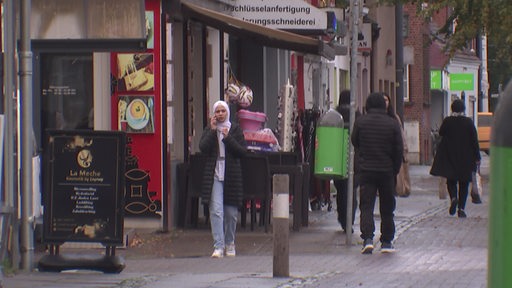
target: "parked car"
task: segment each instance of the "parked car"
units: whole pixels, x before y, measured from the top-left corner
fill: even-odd
[[[493,116],[493,112],[478,112],[478,126],[477,128],[480,150],[485,152],[485,153],[489,154],[490,144],[491,132],[491,128]]]

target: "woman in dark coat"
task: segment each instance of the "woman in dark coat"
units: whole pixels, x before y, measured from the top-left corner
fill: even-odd
[[[394,108],[392,104],[392,100],[390,96],[385,92],[383,92],[384,97],[386,102],[386,111],[388,115],[392,118],[397,120],[400,125],[402,138],[403,142],[403,162],[399,173],[396,178],[396,184],[395,195],[402,197],[408,197],[410,192],[410,177],[408,167],[408,161],[407,157],[408,153],[408,149],[405,132],[403,128],[402,122],[400,118],[396,113]],[[405,186],[409,187],[407,192]],[[401,191],[400,195],[398,192],[399,188]],[[402,179],[399,184],[398,179]],[[401,187],[396,185],[400,184]]]
[[[203,201],[209,205],[211,227],[214,244],[213,258],[220,258],[224,256],[235,256],[235,236],[238,212],[238,208],[242,205],[243,193],[242,176],[240,160],[246,153],[246,145],[243,132],[239,126],[229,121],[230,114],[228,104],[223,101],[217,101],[213,106],[213,115],[210,119],[210,125],[204,129],[199,144],[200,151],[207,156],[203,175],[201,192]]]
[[[343,230],[346,231],[347,208],[348,196],[348,178],[344,178],[342,179],[335,179],[334,184],[337,191],[336,195],[338,220]],[[339,104],[335,109],[343,116],[344,126],[345,128],[350,129],[350,90],[344,90],[340,93]],[[352,225],[354,225],[357,207],[357,189],[359,185],[359,178],[358,163],[357,159],[358,153],[354,150],[354,166],[353,168],[354,172],[353,176],[352,219]],[[357,109],[355,112],[355,118],[356,120],[361,114]]]
[[[472,172],[476,171],[477,166],[480,162],[481,156],[480,156],[477,132],[474,124],[472,120],[464,115],[465,105],[462,100],[457,99],[451,104],[452,115],[444,119],[439,131],[439,134],[442,138],[435,155],[433,164],[430,171],[430,175],[441,176],[447,178],[447,187],[451,200],[451,204],[449,210],[449,215],[454,215],[457,209],[458,217],[466,217],[465,208],[468,192],[469,182],[471,182]]]

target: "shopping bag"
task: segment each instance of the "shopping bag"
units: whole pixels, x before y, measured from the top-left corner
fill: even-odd
[[[482,203],[483,187],[482,188],[481,176],[478,170],[477,171],[472,173],[471,197],[473,203],[478,204]]]
[[[399,173],[397,176],[397,183],[396,190],[397,196],[402,197],[407,197],[410,195],[411,189],[409,171],[409,166],[408,162],[403,162],[400,169]]]
[[[439,199],[447,199],[448,193],[446,181],[446,178],[442,177],[439,177]]]

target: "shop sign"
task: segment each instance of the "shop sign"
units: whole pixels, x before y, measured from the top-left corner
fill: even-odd
[[[96,0],[92,1],[76,0],[31,0],[29,5],[30,15],[30,35],[32,47],[37,49],[65,51],[70,52],[74,50],[82,52],[87,51],[140,51],[146,49],[146,41],[148,34],[144,10],[145,0]]]
[[[62,1],[52,0],[32,0],[30,10],[31,15],[30,20],[30,30],[32,39],[59,39],[63,40],[76,39],[88,40],[95,39],[142,39],[146,38],[146,32],[144,12],[144,1],[138,0],[101,0],[93,1],[71,0]]]
[[[358,36],[358,49],[359,53],[364,51],[369,52],[372,50],[371,25],[370,23],[363,23],[362,27]]]
[[[302,0],[283,0],[279,1],[269,0],[235,0],[231,6],[226,5],[226,13],[240,19],[251,23],[276,29],[291,30],[323,30],[327,29],[327,14],[323,11]]]
[[[474,75],[471,73],[451,73],[450,76],[450,90],[453,91],[463,91],[474,90]]]
[[[441,70],[431,70],[430,73],[430,89],[442,89],[442,74]]]
[[[96,131],[76,130],[72,131],[50,130],[47,134],[47,148],[43,160],[43,164],[46,169],[43,178],[45,190],[45,209],[43,225],[43,240],[47,243],[61,243],[69,241],[78,242],[97,242],[107,244],[123,244],[123,213],[125,157],[126,136],[124,132],[112,131]]]

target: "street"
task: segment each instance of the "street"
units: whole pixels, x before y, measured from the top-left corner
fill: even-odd
[[[310,225],[299,232],[290,232],[290,278],[273,278],[273,250],[272,233],[265,234],[262,230],[253,231],[240,229],[237,235],[237,256],[233,258],[211,259],[211,236],[207,228],[177,231],[175,235],[160,236],[167,241],[151,248],[165,250],[160,257],[143,249],[144,243],[137,247],[117,250],[125,258],[126,268],[119,274],[106,274],[90,271],[72,271],[64,273],[48,273],[32,272],[4,278],[4,287],[14,288],[23,287],[145,287],[370,287],[486,287],[487,263],[488,159],[485,155],[481,168],[484,187],[483,204],[473,204],[469,198],[466,210],[469,218],[459,218],[448,215],[448,200],[438,198],[438,179],[428,175],[429,166],[411,166],[412,193],[408,198],[397,198],[395,253],[387,254],[380,253],[378,243],[372,255],[362,255],[357,213],[351,245],[346,245],[346,237],[337,222],[335,210],[310,211]],[[378,223],[376,223],[377,230],[374,242],[378,240]]]

